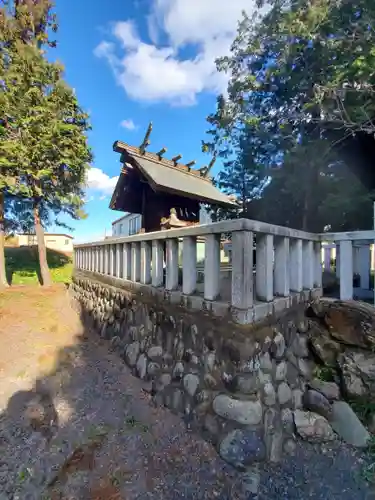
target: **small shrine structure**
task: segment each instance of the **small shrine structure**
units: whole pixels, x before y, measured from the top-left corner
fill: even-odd
[[[141,232],[150,232],[199,224],[200,204],[214,205],[225,207],[235,207],[235,201],[218,190],[212,183],[212,178],[208,175],[215,161],[214,157],[209,165],[200,169],[194,169],[195,161],[191,161],[185,164],[179,162],[183,155],[178,155],[168,160],[164,156],[168,149],[162,148],[158,153],[152,153],[145,150],[151,144],[149,139],[152,129],[151,122],[140,147],[131,146],[121,141],[116,141],[113,146],[113,150],[121,155],[120,159],[122,166],[120,175],[110,202],[110,209],[118,211],[138,214],[142,216]]]

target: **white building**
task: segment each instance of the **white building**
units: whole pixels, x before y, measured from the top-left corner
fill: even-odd
[[[139,232],[141,228],[141,214],[126,214],[120,218],[116,220],[112,223],[112,236],[115,237],[126,236],[130,236]],[[212,222],[210,215],[204,207],[200,207],[199,222],[201,224],[208,224]]]

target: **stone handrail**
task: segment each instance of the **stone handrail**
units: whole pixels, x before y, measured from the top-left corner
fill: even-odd
[[[255,321],[271,313],[288,307],[296,296],[300,301],[310,297],[311,293],[316,290],[320,293],[322,276],[321,263],[321,240],[320,235],[246,219],[237,219],[190,227],[109,239],[83,244],[75,245],[75,268],[163,290],[172,294],[179,290],[179,244],[182,244],[182,289],[178,292],[182,298],[196,298],[197,284],[197,237],[204,237],[205,245],[203,298],[197,298],[206,303],[220,302],[220,242],[222,234],[231,234],[232,266],[229,307],[236,321],[243,323]],[[255,279],[253,274],[254,246],[254,233],[256,240],[256,268]],[[164,261],[166,265],[166,275],[164,281]]]
[[[324,270],[331,270],[331,261],[336,260],[336,275],[340,283],[340,300],[349,300],[353,299],[353,275],[356,274],[360,276],[360,289],[365,290],[370,290],[370,274],[373,269],[373,248],[375,237],[375,230],[362,231],[335,233],[324,233],[319,236],[322,242],[323,260],[323,266]]]

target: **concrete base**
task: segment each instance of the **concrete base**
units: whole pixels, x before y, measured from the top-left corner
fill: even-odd
[[[159,288],[99,273],[90,272],[90,271],[75,270],[74,275],[78,278],[85,278],[92,279],[117,288],[124,289],[130,292],[139,293],[153,297],[159,301],[166,301],[172,304],[179,305],[188,309],[199,310],[213,314],[216,316],[231,317],[236,323],[243,324],[252,324],[262,320],[268,317],[278,317],[283,311],[300,303],[314,300],[322,296],[322,289],[317,288],[300,292],[291,292],[291,295],[287,297],[277,297],[269,302],[264,302],[256,301],[253,307],[245,310],[237,309],[233,308],[229,302],[217,300],[213,301],[209,301],[198,295],[185,295],[179,290],[169,291],[163,288]]]

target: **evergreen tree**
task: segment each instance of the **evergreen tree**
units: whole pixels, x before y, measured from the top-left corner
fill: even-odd
[[[55,43],[49,40],[49,30],[56,31],[57,27],[51,9],[51,3],[47,0],[29,1],[19,0],[12,7],[2,8],[0,17],[5,27],[0,43],[2,48],[0,74],[3,90],[0,96],[1,121],[0,136],[0,165],[2,174],[0,188],[5,193],[22,197],[29,201],[33,213],[34,227],[37,238],[41,273],[44,286],[51,283],[46,254],[43,223],[49,223],[51,216],[66,213],[77,219],[85,215],[83,211],[83,189],[88,165],[92,158],[85,133],[89,130],[88,115],[83,112],[73,91],[63,80],[63,69],[61,65],[47,60],[44,47]]]

